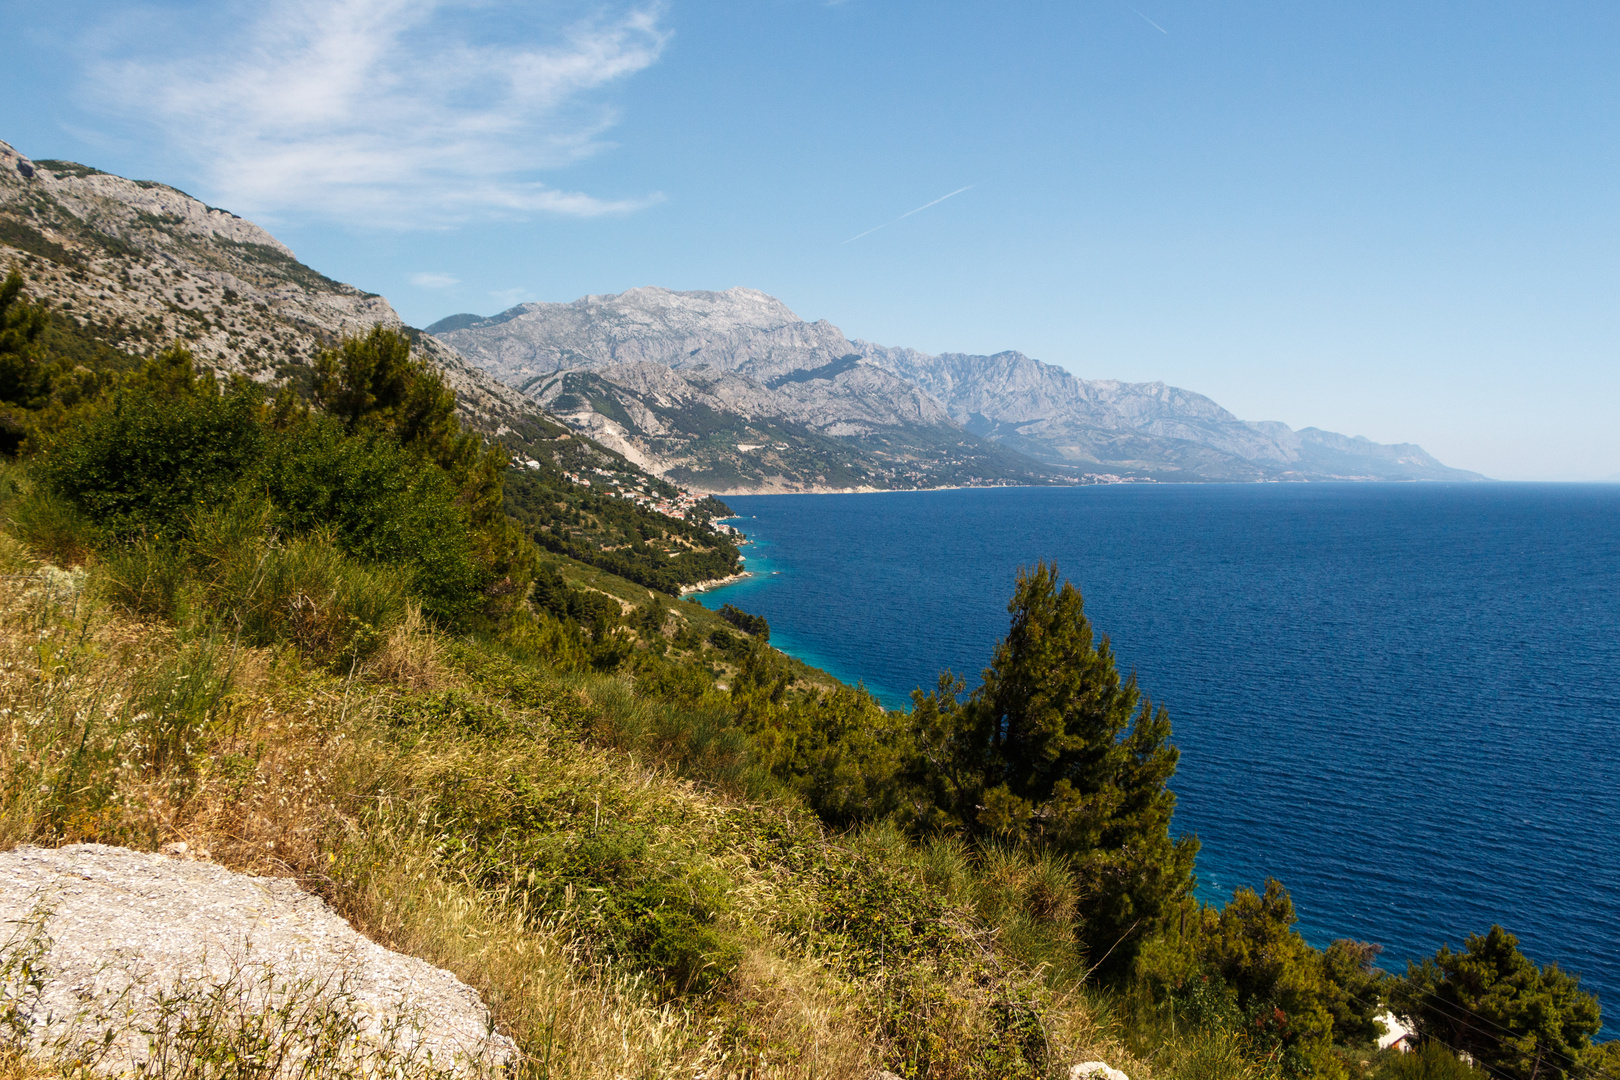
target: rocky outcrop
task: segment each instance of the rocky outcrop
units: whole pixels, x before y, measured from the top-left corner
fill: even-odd
[[[879,366],[863,362],[852,343],[828,322],[804,323],[777,299],[751,289],[682,293],[644,287],[614,296],[589,296],[570,304],[524,304],[491,319],[470,322],[457,315],[428,329],[490,373],[544,401],[554,398],[562,371],[589,371],[638,393],[652,391],[699,397],[746,417],[771,417],[842,435],[859,434],[876,427],[953,425],[945,409],[930,395]]]
[[[1129,1076],[1121,1070],[1110,1066],[1106,1062],[1098,1061],[1089,1061],[1072,1065],[1069,1071],[1069,1080],[1130,1080]]]
[[[116,1075],[164,1050],[163,1040],[205,1037],[224,1047],[245,1026],[257,1042],[281,1050],[290,1065],[306,1055],[334,1052],[353,1056],[359,1064],[398,1066],[407,1074],[465,1075],[495,1073],[518,1053],[510,1039],[492,1031],[488,1013],[476,993],[448,972],[373,944],[292,880],[246,877],[206,862],[86,843],[52,850],[25,846],[0,855],[0,923],[11,932],[0,951],[1,993],[36,1047],[86,1056],[103,1072]]]
[[[764,382],[782,374],[813,369],[857,352],[838,329],[825,321],[806,323],[777,299],[753,289],[681,292],[646,286],[615,295],[589,295],[571,303],[527,303],[487,319],[456,315],[427,328],[479,366],[512,384],[560,370],[652,362],[680,370],[707,367],[739,372]]]
[[[61,313],[95,329],[96,336],[141,355],[179,340],[206,368],[267,381],[306,369],[321,349],[377,326],[403,328],[403,322],[385,298],[330,279],[299,262],[293,252],[260,226],[161,183],[125,179],[71,162],[30,160],[0,141],[0,275],[13,265],[27,266],[28,292],[49,300]],[[428,335],[417,335],[420,351],[444,372],[468,421],[485,432],[517,427],[540,418],[532,403]]]

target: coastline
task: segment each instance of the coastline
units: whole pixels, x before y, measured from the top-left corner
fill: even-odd
[[[753,576],[751,572],[745,570],[737,574],[721,578],[704,580],[691,585],[682,585],[679,598],[683,599],[691,595],[707,591],[729,585]]]
[[[778,488],[767,486],[757,488],[704,491],[703,493],[720,499],[737,496],[772,495],[874,494],[898,494],[937,491],[1015,488],[1036,488],[1090,486],[1076,483],[1055,483],[1051,484],[996,484],[974,485],[943,485],[936,487],[902,488],[855,487],[836,488],[832,487],[786,487]],[[696,492],[700,489],[694,487],[689,490]]]

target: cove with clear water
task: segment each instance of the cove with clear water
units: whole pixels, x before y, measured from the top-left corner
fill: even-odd
[[[727,497],[748,537],[748,579],[697,598],[712,608],[730,602],[770,620],[773,644],[899,707],[948,667],[975,685],[1005,627],[1016,568],[1050,559],[1083,591],[1088,615],[1148,694],[1168,707],[1181,753],[1176,830],[1200,836],[1199,896],[1213,902],[1274,875],[1292,891],[1304,935],[1318,946],[1340,936],[1383,943],[1388,970],[1499,922],[1519,937],[1527,954],[1577,972],[1607,1006],[1605,1037],[1620,1035],[1620,486],[1301,484],[989,489],[850,495]]]

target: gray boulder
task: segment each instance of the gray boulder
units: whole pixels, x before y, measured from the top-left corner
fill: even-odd
[[[95,843],[52,849],[24,846],[0,855],[0,1020],[41,1050],[87,1057],[100,1073],[151,1072],[159,1058],[258,1054],[273,1072],[407,1072],[413,1075],[470,1076],[499,1070],[518,1054],[512,1040],[495,1032],[479,995],[447,971],[383,948],[360,935],[322,901],[289,880],[245,876],[204,861],[150,854]],[[311,1058],[327,1060],[334,1068],[309,1070]]]

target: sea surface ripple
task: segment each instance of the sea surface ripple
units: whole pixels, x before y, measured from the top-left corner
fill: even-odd
[[[851,682],[860,681],[893,708],[948,668],[976,683],[1005,627],[1016,568],[1051,559],[1083,592],[1089,617],[1154,700],[1168,706],[1180,748],[1176,829],[1200,836],[1199,895],[1213,902],[1274,875],[1292,891],[1305,935],[1318,945],[1340,936],[1383,943],[1387,969],[1499,923],[1518,935],[1527,954],[1574,971],[1607,1002],[1605,1035],[1620,1034],[1620,595],[1620,485],[1149,485],[727,498],[752,542],[745,550],[752,578],[700,597],[710,607],[730,602],[769,619],[778,646]]]

